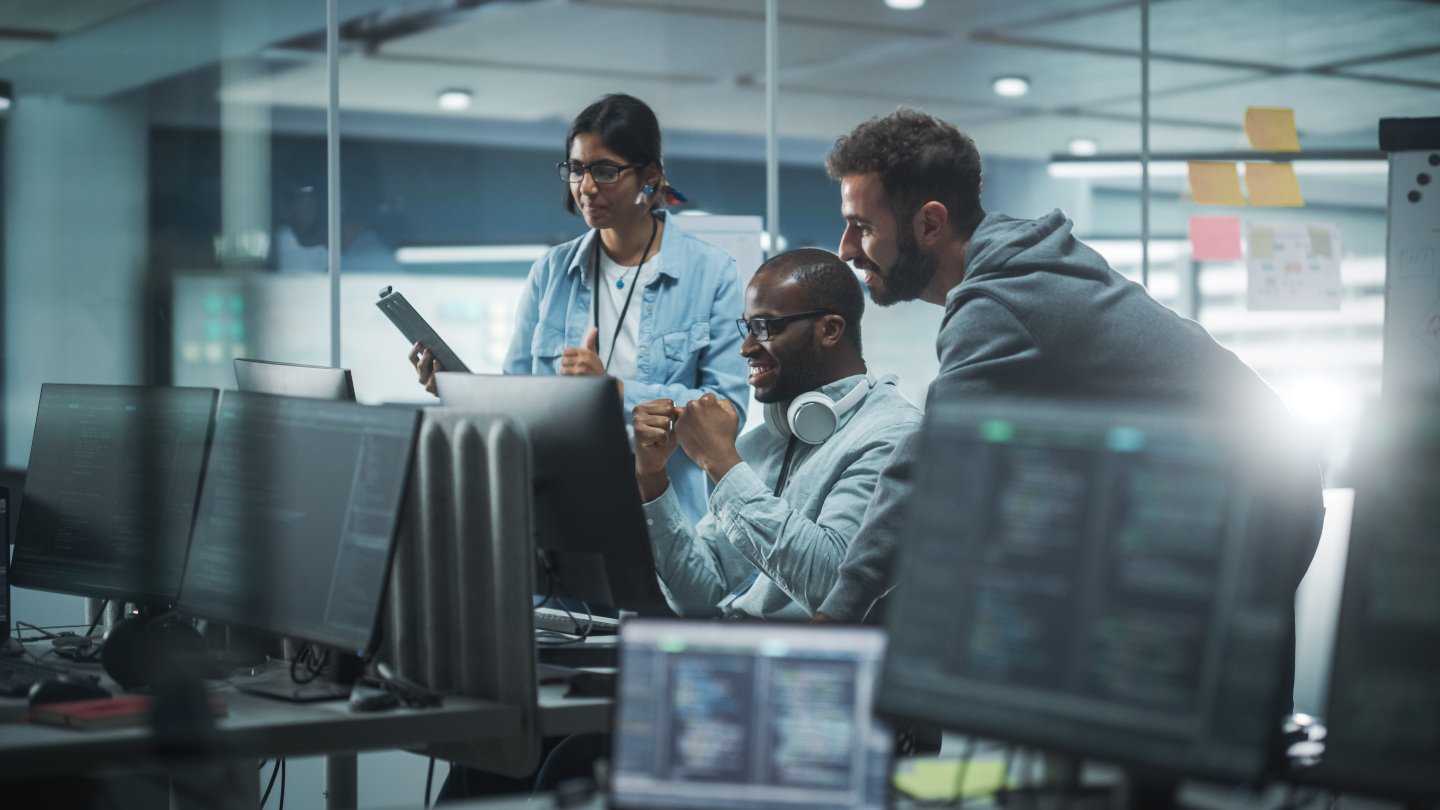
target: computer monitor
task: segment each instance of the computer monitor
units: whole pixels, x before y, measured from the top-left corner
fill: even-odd
[[[891,637],[877,704],[887,715],[967,733],[1120,764],[1163,790],[1184,774],[1236,782],[1260,778],[1273,766],[1283,718],[1289,711],[1288,661],[1292,592],[1272,572],[1289,551],[1258,527],[1266,525],[1244,450],[1246,431],[1235,426],[1118,406],[976,399],[934,407],[927,415],[897,587],[885,614]]]
[[[8,640],[10,628],[10,610],[8,566],[10,557],[9,540],[9,489],[0,486],[0,647]]]
[[[240,358],[236,358],[233,362],[238,390],[289,396],[329,400],[354,401],[355,397],[352,376],[349,369]]]
[[[615,381],[607,377],[488,375],[442,372],[436,376],[442,405],[510,417],[525,427],[531,444],[534,485],[535,541],[538,556],[537,587],[552,596],[644,614],[671,615],[658,582]]]
[[[418,411],[226,391],[221,398],[211,454],[177,606],[180,613],[329,646],[363,656],[370,651],[389,568],[419,420]]]
[[[630,618],[621,627],[610,807],[832,810],[879,810],[886,807],[894,736],[872,713],[875,684],[886,639],[882,628]]]
[[[45,384],[42,388],[11,569],[12,585],[83,596],[124,600],[156,607],[168,606],[176,599],[201,483],[217,395],[213,389],[124,386]]]
[[[1325,720],[1328,732],[1315,780],[1337,789],[1401,799],[1420,806],[1440,801],[1440,616],[1440,468],[1440,414],[1432,400],[1412,403],[1394,402],[1369,414],[1363,424],[1354,454],[1354,506]]]

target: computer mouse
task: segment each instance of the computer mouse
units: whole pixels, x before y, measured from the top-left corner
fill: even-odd
[[[30,706],[69,701],[104,698],[111,697],[111,692],[93,681],[62,676],[57,678],[38,682],[30,689],[28,702]]]

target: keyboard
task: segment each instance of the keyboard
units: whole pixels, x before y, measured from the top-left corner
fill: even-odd
[[[23,697],[27,695],[32,685],[38,682],[53,679],[63,675],[68,677],[95,681],[100,681],[97,676],[57,666],[53,666],[22,659],[0,659],[0,696],[11,697]]]
[[[574,635],[578,635],[587,623],[587,618],[591,624],[589,632],[590,636],[613,635],[618,633],[619,619],[600,616],[590,616],[580,611],[572,611],[568,614],[564,611],[556,608],[536,607],[534,611],[534,625],[537,630],[546,630]]]

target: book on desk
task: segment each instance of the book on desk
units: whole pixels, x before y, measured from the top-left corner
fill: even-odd
[[[94,729],[117,728],[144,725],[149,723],[155,704],[154,698],[147,695],[127,695],[116,697],[92,699],[37,705],[30,708],[29,717],[33,722],[75,728]],[[221,696],[210,696],[208,702],[212,717],[224,717],[228,715],[228,702]]]

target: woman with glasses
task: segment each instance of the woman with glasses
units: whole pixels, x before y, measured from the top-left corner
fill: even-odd
[[[732,257],[669,223],[664,204],[685,200],[665,177],[659,123],[649,106],[632,96],[617,93],[599,99],[577,115],[567,134],[565,159],[556,165],[560,179],[566,183],[565,208],[583,217],[590,231],[552,249],[533,265],[519,304],[516,327],[503,367],[507,374],[609,375],[618,379],[628,426],[636,403],[670,398],[679,407],[709,391],[732,402],[743,418],[747,400],[745,359],[739,354],[740,341],[731,323],[743,310],[742,291]],[[675,453],[669,466],[670,479],[686,515],[695,522],[707,512],[705,474],[682,453]],[[441,367],[417,344],[410,354],[423,384],[434,393],[433,372]]]

